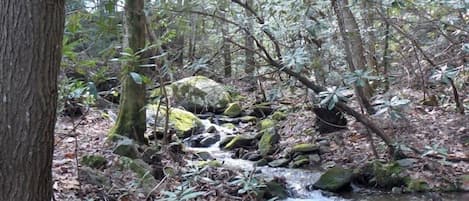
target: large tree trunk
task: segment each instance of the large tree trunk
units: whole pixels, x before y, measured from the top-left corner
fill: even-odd
[[[223,48],[224,68],[224,76],[226,77],[230,77],[232,76],[231,55],[231,45],[227,37],[229,37],[229,24],[225,23],[224,21],[220,21],[221,25],[223,42]],[[229,2],[225,0],[224,0],[220,2],[221,14],[222,17],[225,18],[225,14],[227,11],[228,4]]]
[[[56,118],[57,92],[57,78],[61,57],[61,49],[64,21],[64,0],[51,1],[41,0],[1,0],[0,6],[0,120],[0,201],[50,201],[52,196],[52,178],[51,171],[54,140],[53,135]]]
[[[131,73],[139,73],[140,71],[138,61],[130,61],[124,65],[123,74],[123,86],[119,109],[118,118],[116,124],[110,132],[111,135],[117,134],[119,135],[123,135],[136,140],[141,143],[145,143],[144,133],[146,129],[146,112],[145,107],[146,101],[145,97],[146,93],[145,84],[136,82],[137,81],[132,78]],[[126,20],[128,27],[128,33],[126,33],[126,37],[128,37],[128,46],[135,52],[140,51],[145,45],[145,18],[143,10],[144,6],[144,0],[126,0],[125,10],[126,16]]]
[[[348,6],[348,0],[333,0],[332,2],[337,18],[340,32],[344,41],[345,50],[346,54],[346,58],[350,71],[354,72],[358,69],[366,70],[366,61],[364,53],[364,49],[359,28],[357,23],[351,11]],[[373,114],[374,110],[372,106],[369,101],[369,99],[372,95],[371,88],[367,81],[364,86],[354,86],[356,94],[360,104],[367,109],[368,114]]]
[[[255,65],[254,54],[252,54],[252,50],[254,49],[254,42],[252,36],[251,37],[250,32],[252,35],[253,31],[253,16],[251,12],[246,9],[245,8],[246,15],[248,19],[247,30],[248,28],[249,34],[247,31],[245,34],[245,47],[249,50],[245,50],[245,74],[246,72],[249,76],[253,75],[255,69]],[[248,7],[252,7],[254,1],[250,0],[246,0],[246,6]]]

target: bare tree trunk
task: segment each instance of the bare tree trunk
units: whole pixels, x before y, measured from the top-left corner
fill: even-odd
[[[54,128],[56,120],[57,94],[57,78],[60,65],[63,30],[64,26],[64,0],[53,1],[37,0],[1,0],[0,6],[0,124],[0,201],[50,201],[52,197],[52,176],[51,172],[54,141]]]
[[[116,124],[111,130],[110,133],[112,135],[116,134],[126,136],[136,140],[141,143],[145,143],[144,133],[146,129],[146,112],[145,107],[146,101],[145,96],[146,94],[145,83],[138,83],[131,75],[131,73],[139,73],[140,71],[138,61],[130,61],[124,65],[123,72],[123,86],[119,109],[119,112]],[[135,52],[140,51],[145,45],[145,18],[143,10],[144,4],[144,0],[126,0],[125,10],[126,12],[126,19],[128,26],[128,32],[126,35],[128,39],[128,46]]]
[[[251,35],[249,35],[253,33],[253,16],[251,12],[246,9],[245,10],[247,19],[248,17],[247,29],[250,33],[245,32],[245,46],[249,49],[254,49],[254,42]],[[254,54],[253,55],[251,51],[246,50],[245,53],[245,73],[249,75],[253,74],[255,69],[255,65]],[[254,1],[250,0],[246,0],[246,6],[248,7],[252,7]]]
[[[362,42],[359,28],[357,23],[352,13],[348,7],[348,0],[333,0],[332,4],[336,13],[340,31],[343,38],[346,54],[346,59],[349,66],[351,73],[359,69],[366,70],[366,60],[364,54],[363,42]],[[364,86],[354,86],[356,94],[360,104],[366,109],[369,114],[373,114],[374,110],[368,99],[372,95],[370,86],[367,81]]]
[[[230,77],[232,76],[231,57],[231,45],[229,41],[227,39],[229,31],[229,24],[228,24],[223,21],[220,21],[222,27],[223,47],[224,68],[224,73],[225,77]],[[225,14],[227,11],[227,6],[228,2],[226,0],[222,0],[220,8],[221,8],[221,17],[225,18]]]

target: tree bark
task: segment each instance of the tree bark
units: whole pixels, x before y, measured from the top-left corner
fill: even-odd
[[[253,32],[253,21],[252,17],[253,17],[252,13],[247,9],[245,9],[246,15],[247,19],[248,17],[247,28],[248,32],[245,33],[245,46],[249,49],[254,49],[254,42],[251,35]],[[245,50],[245,73],[251,76],[254,72],[255,68],[255,64],[254,55],[251,51]],[[246,0],[246,6],[248,7],[252,7],[253,1],[251,0]]]
[[[224,68],[224,76],[226,77],[230,77],[232,76],[232,72],[231,59],[232,61],[231,54],[231,45],[227,38],[228,36],[229,38],[228,32],[229,34],[229,24],[228,24],[223,21],[221,21],[222,32],[223,44],[223,48]],[[225,18],[225,12],[226,14],[229,1],[228,3],[226,0],[222,0],[220,7],[221,11],[221,17]]]
[[[51,171],[54,141],[54,130],[56,119],[57,93],[57,78],[60,65],[62,41],[64,25],[64,0],[1,0],[0,6],[0,124],[0,201],[49,201],[52,197],[52,176]]]
[[[146,129],[146,109],[145,111],[146,100],[145,96],[146,92],[145,84],[136,82],[132,77],[130,73],[140,73],[139,64],[137,61],[130,61],[125,64],[123,70],[123,86],[119,109],[119,112],[116,124],[110,131],[111,136],[115,134],[126,136],[141,143],[147,143],[144,137],[144,133]],[[126,19],[128,26],[128,32],[126,36],[128,39],[128,46],[135,52],[140,51],[145,45],[145,18],[143,10],[144,6],[144,0],[126,0],[125,9]]]
[[[345,50],[346,54],[346,59],[349,66],[351,72],[354,72],[358,69],[366,70],[366,60],[364,54],[364,49],[358,25],[351,11],[348,7],[348,0],[333,0],[332,4],[336,13],[340,32],[344,41]],[[369,114],[373,114],[374,110],[368,99],[372,96],[371,88],[368,82],[365,82],[365,86],[354,86],[356,94],[360,104],[366,109]]]

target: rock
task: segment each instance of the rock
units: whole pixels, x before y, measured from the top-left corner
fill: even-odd
[[[329,133],[344,129],[346,129],[347,121],[343,113],[338,110],[334,108],[333,110],[329,110],[325,108],[313,108],[313,111],[316,115],[316,126],[317,130],[321,133]]]
[[[311,154],[307,156],[309,157],[308,158],[310,162],[311,163],[315,165],[319,165],[321,161],[321,159],[319,155],[320,154]]]
[[[225,138],[221,140],[219,144],[219,148],[223,148],[235,138],[235,136],[226,136]]]
[[[274,181],[270,181],[265,183],[264,194],[263,198],[267,200],[274,198],[274,197],[280,200],[283,200],[287,198],[288,196],[288,192],[285,187],[285,185],[283,185],[278,182]]]
[[[236,148],[245,147],[249,147],[251,146],[254,139],[253,137],[244,136],[240,135],[238,135],[234,137],[229,143],[224,146],[224,149],[231,150]]]
[[[257,117],[253,116],[244,116],[239,118],[240,122],[245,123],[255,122],[257,121]]]
[[[169,144],[167,150],[172,153],[179,154],[183,154],[184,152],[184,145],[182,143],[178,142],[173,142]]]
[[[145,162],[151,165],[160,165],[161,163],[162,157],[160,153],[157,152],[160,150],[154,147],[149,147],[145,149],[142,155],[141,159]]]
[[[223,165],[219,162],[221,161],[215,160],[209,160],[207,161],[200,161],[198,164],[199,167],[220,167]]]
[[[279,158],[281,159],[274,160],[268,163],[269,166],[272,167],[285,167],[290,161],[289,159],[283,158]]]
[[[214,144],[220,140],[220,135],[216,134],[218,135],[214,135],[212,136],[206,137],[200,141],[201,148],[202,147],[209,147]]]
[[[169,121],[170,126],[175,130],[178,137],[183,139],[203,131],[204,127],[201,121],[197,116],[190,112],[181,109],[175,108],[170,108]],[[147,106],[147,118],[150,122],[154,122],[155,115],[159,105],[151,104]],[[166,107],[162,105],[159,109],[160,111],[158,117],[158,123],[159,121],[162,125],[165,121]]]
[[[139,153],[137,149],[137,147],[133,140],[132,140],[128,138],[123,138],[118,141],[116,146],[113,151],[113,153],[118,155],[128,157],[132,159],[134,159],[138,158]]]
[[[203,151],[195,153],[196,156],[201,159],[205,161],[209,160],[213,160],[214,159],[209,152]]]
[[[233,130],[237,127],[232,123],[225,123],[221,125],[222,127]]]
[[[425,181],[418,179],[411,179],[407,184],[407,186],[405,190],[407,192],[424,192],[429,190],[430,189],[429,185]]]
[[[239,103],[240,102],[237,102],[233,103],[229,103],[227,107],[223,113],[223,115],[225,115],[232,118],[237,117],[242,114],[242,108]]]
[[[273,110],[272,106],[271,108],[271,103],[267,102],[263,102],[261,103],[260,103],[253,105],[253,110],[251,114],[249,115],[255,116],[260,118],[262,117],[266,117],[271,114],[272,114]]]
[[[190,138],[187,143],[189,147],[209,147],[220,140],[220,136],[219,134],[205,133],[203,134],[202,134],[190,137]]]
[[[84,181],[84,183],[92,184],[98,186],[109,186],[111,185],[111,181],[110,180],[106,175],[101,172],[97,170],[92,169],[88,167],[81,167],[77,170],[79,171],[80,180],[83,181]]]
[[[273,113],[271,118],[276,121],[280,121],[285,120],[287,116],[284,112],[278,111],[277,111]]]
[[[262,130],[271,128],[275,127],[276,123],[277,122],[271,119],[265,119],[263,120],[259,123],[261,132]]]
[[[175,102],[174,105],[182,106],[189,111],[196,111],[197,113],[201,113],[206,111],[217,112],[223,111],[232,100],[231,96],[224,86],[206,77],[202,76],[191,76],[177,81],[166,87],[167,94],[169,94]],[[161,96],[161,89],[158,88],[152,92],[152,97],[156,97]]]
[[[154,186],[156,186],[158,182],[156,180],[153,176],[153,171],[152,167],[140,159],[136,159],[132,160],[131,158],[125,157],[120,157],[119,160],[119,164],[121,168],[130,170],[136,174],[139,178],[138,179],[139,183],[146,194],[150,193]]]
[[[292,150],[293,153],[300,153],[304,154],[307,153],[311,153],[315,152],[319,150],[319,145],[315,144],[304,143],[302,144],[298,144],[293,147]]]
[[[268,161],[265,159],[261,159],[259,160],[254,163],[256,167],[257,166],[264,166],[268,164]]]
[[[292,168],[297,168],[301,167],[310,163],[309,158],[303,155],[300,156],[302,157],[298,157],[293,160],[290,164],[289,167]]]
[[[280,139],[280,135],[277,133],[275,128],[268,128],[270,129],[265,129],[261,132],[263,133],[261,138],[258,144],[258,149],[261,155],[265,156],[274,152],[274,145],[278,143]]]
[[[410,158],[406,158],[404,159],[396,160],[396,161],[399,165],[399,166],[403,167],[408,168],[412,167],[414,163],[415,164],[417,161],[417,159]]]
[[[104,167],[107,163],[107,161],[103,156],[97,155],[86,155],[81,158],[81,164],[82,164],[89,167],[97,169]]]
[[[261,159],[262,159],[262,155],[259,154],[254,152],[249,152],[245,154],[244,154],[242,158],[242,159],[252,161],[257,161]]]
[[[317,182],[313,184],[314,188],[332,192],[338,192],[346,189],[350,187],[350,185],[352,177],[352,170],[346,169],[339,167],[335,167],[330,169],[323,174],[321,176]]]
[[[355,181],[360,184],[388,189],[392,189],[394,187],[399,187],[404,185],[411,179],[406,175],[404,174],[402,169],[397,162],[387,163],[389,164],[384,164],[379,161],[375,161],[366,165],[360,169],[355,177]]]
[[[211,125],[213,126],[208,127],[205,132],[210,133],[217,133],[218,132],[216,128],[214,127],[216,126]]]

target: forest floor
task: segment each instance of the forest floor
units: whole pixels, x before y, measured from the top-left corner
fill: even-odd
[[[54,191],[56,200],[144,200],[146,196],[138,188],[133,179],[131,172],[121,171],[116,165],[118,161],[118,156],[112,153],[112,146],[106,140],[107,133],[114,122],[102,110],[91,109],[85,115],[73,119],[69,117],[59,117],[56,127],[55,146],[53,166]],[[389,134],[401,144],[420,150],[426,155],[411,153],[410,156],[415,159],[415,163],[410,170],[411,177],[422,178],[432,187],[445,187],[455,182],[460,176],[469,174],[469,115],[462,115],[455,112],[452,102],[435,107],[425,106],[417,104],[422,96],[419,92],[406,89],[398,92],[413,103],[406,112],[406,120],[394,121],[379,117],[374,117],[376,122]],[[332,138],[329,148],[329,152],[321,155],[322,163],[336,164],[348,167],[358,167],[375,159],[367,136],[367,129],[362,125],[349,117],[348,130],[341,131],[316,137],[327,137]],[[299,112],[289,113],[286,120],[282,121],[279,126],[281,135],[280,146],[284,150],[294,144],[299,143],[311,142],[316,139],[306,132],[313,127],[315,115],[303,105],[303,99],[291,94],[284,97],[280,102],[291,108],[296,108]],[[100,171],[110,180],[109,186],[102,186],[80,182],[77,165],[81,157],[90,154],[98,154],[104,156],[108,162],[105,168]],[[373,140],[381,160],[388,158],[384,143],[374,135]],[[246,96],[246,100],[255,100],[256,93],[240,91]],[[172,163],[168,157],[163,163],[168,164]],[[469,94],[468,90],[460,94]],[[179,181],[172,181],[176,186]],[[246,105],[252,104],[246,101]]]

